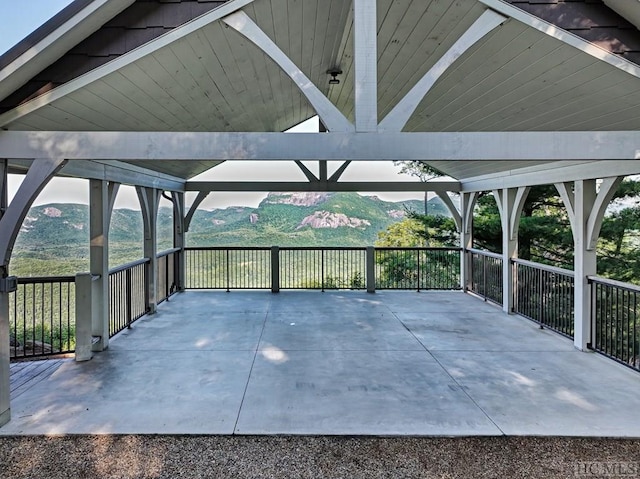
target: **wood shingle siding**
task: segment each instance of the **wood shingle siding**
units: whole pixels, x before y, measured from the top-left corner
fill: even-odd
[[[640,65],[640,31],[633,25],[608,7],[600,0],[506,0],[515,6],[576,35],[608,51]]]

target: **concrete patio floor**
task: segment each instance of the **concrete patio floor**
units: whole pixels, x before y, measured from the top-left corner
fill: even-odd
[[[640,437],[640,374],[599,355],[575,350],[571,341],[518,316],[505,315],[497,307],[460,292],[349,292],[286,291],[275,295],[265,291],[222,292],[192,291],[174,296],[153,315],[145,317],[111,340],[110,348],[86,363],[63,362],[12,400],[12,421],[0,429],[0,435],[65,434],[234,434],[411,435],[445,436],[526,435]]]

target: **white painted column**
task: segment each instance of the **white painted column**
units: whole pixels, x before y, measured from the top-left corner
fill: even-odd
[[[136,187],[136,188],[142,211],[144,234],[143,243],[144,257],[149,259],[150,261],[147,273],[147,291],[149,306],[149,314],[155,314],[157,307],[157,227],[157,216],[160,198],[160,191],[154,188]]]
[[[9,319],[9,292],[0,292],[0,426],[8,423],[11,417],[10,408],[10,366]],[[8,268],[0,267],[0,275],[6,277]]]
[[[185,253],[184,249],[185,245],[185,193],[173,192],[171,193],[173,204],[173,248],[180,248],[180,252],[176,256],[175,270],[174,274],[178,291],[184,291],[185,287],[186,270]]]
[[[596,248],[590,248],[588,240],[588,223],[596,197],[596,180],[581,180],[574,183],[574,204],[575,218],[573,223],[574,229],[574,272],[575,276],[574,291],[574,345],[578,349],[586,351],[591,340],[591,296],[587,276],[596,275]]]
[[[460,193],[460,211],[461,215],[460,238],[460,247],[462,248],[460,262],[460,286],[463,291],[468,290],[471,279],[471,265],[466,250],[473,247],[473,236],[472,232],[473,214],[473,210],[477,196],[477,193]]]
[[[515,213],[514,209],[516,198],[517,190],[513,188],[506,188],[508,189],[497,190],[493,192],[497,204],[500,212],[502,232],[502,255],[503,265],[502,270],[503,296],[502,301],[503,311],[510,313],[513,311],[513,293],[514,287],[513,268],[510,260],[517,258],[517,233],[512,235],[512,224],[518,219],[513,217]]]
[[[10,330],[9,317],[9,293],[0,291],[0,427],[10,421],[10,349],[9,334]],[[6,159],[0,160],[0,220],[8,206],[7,180],[8,168],[8,162]],[[0,279],[8,277],[8,264],[0,263]]]
[[[372,132],[377,131],[378,122],[377,89],[377,0],[353,0],[354,18],[354,45],[355,67],[355,127],[357,132]]]
[[[89,219],[90,241],[90,275],[97,277],[91,291],[96,296],[92,298],[95,313],[92,317],[91,335],[97,340],[92,346],[92,351],[102,351],[108,348],[109,342],[109,269],[108,260],[109,256],[108,233],[110,220],[109,207],[109,195],[108,182],[101,180],[90,180]]]

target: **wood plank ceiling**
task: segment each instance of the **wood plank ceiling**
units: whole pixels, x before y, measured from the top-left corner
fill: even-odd
[[[217,21],[78,90],[1,127],[13,130],[235,131],[283,131],[316,114],[303,95],[275,63],[236,31]],[[404,131],[503,131],[640,130],[640,79],[511,18],[471,48],[443,75],[421,103]],[[350,120],[354,116],[353,24],[351,2],[343,0],[257,0],[243,9]],[[378,118],[382,119],[487,8],[476,0],[378,0]],[[501,162],[442,162],[432,164],[455,178],[461,179],[528,166],[533,163]],[[160,171],[187,178],[209,166],[163,162]],[[343,69],[339,85],[329,85],[326,70],[335,66]]]

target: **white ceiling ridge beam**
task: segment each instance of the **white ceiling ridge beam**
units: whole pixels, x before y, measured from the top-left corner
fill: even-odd
[[[405,126],[421,102],[437,81],[455,61],[486,35],[505,22],[508,18],[488,8],[473,24],[416,84],[381,122],[378,129],[382,131],[402,131]]]
[[[355,96],[355,127],[357,132],[373,132],[377,130],[378,124],[377,85],[378,80],[377,63],[377,0],[353,0],[354,36],[354,54],[355,76],[354,92]]]
[[[323,181],[318,180],[313,182],[277,181],[190,181],[185,184],[185,191],[212,192],[267,192],[271,191],[304,192],[332,191],[345,192],[437,192],[460,192],[460,183],[456,181],[413,182],[401,181],[391,182],[377,181],[336,182],[327,180]]]
[[[467,192],[478,191],[484,191],[499,188],[545,185],[573,181],[597,179],[613,176],[627,176],[640,174],[640,161],[628,159],[618,160],[603,159],[605,160],[575,161],[559,161],[551,164],[547,164],[534,167],[527,167],[520,170],[503,171],[495,174],[469,178],[461,180],[463,191]]]
[[[640,66],[633,63],[575,35],[533,15],[509,4],[502,0],[478,0],[482,3],[500,13],[516,20],[564,43],[576,48],[581,51],[591,56],[609,64],[634,76],[640,78]]]
[[[244,11],[237,11],[221,19],[223,22],[247,38],[277,64],[292,80],[311,104],[323,123],[329,131],[342,132],[354,131],[354,126],[299,68],[260,28]]]
[[[255,0],[230,0],[230,1],[198,17],[123,55],[46,93],[26,102],[12,110],[0,115],[0,128],[57,100],[62,98],[119,70],[199,30],[253,2]]]
[[[136,0],[95,0],[89,4],[20,55],[0,71],[0,100],[10,94],[31,78],[55,62],[78,43],[96,31],[107,21],[131,5]]]
[[[0,159],[62,158],[73,160],[177,161],[271,160],[276,161],[314,160],[343,161],[380,161],[403,160],[438,161],[532,161],[549,162],[566,160],[584,162],[590,160],[632,160],[636,174],[640,172],[640,131],[586,132],[428,132],[334,133],[188,132],[57,132],[35,131],[0,131]],[[538,172],[537,181],[545,177]]]

